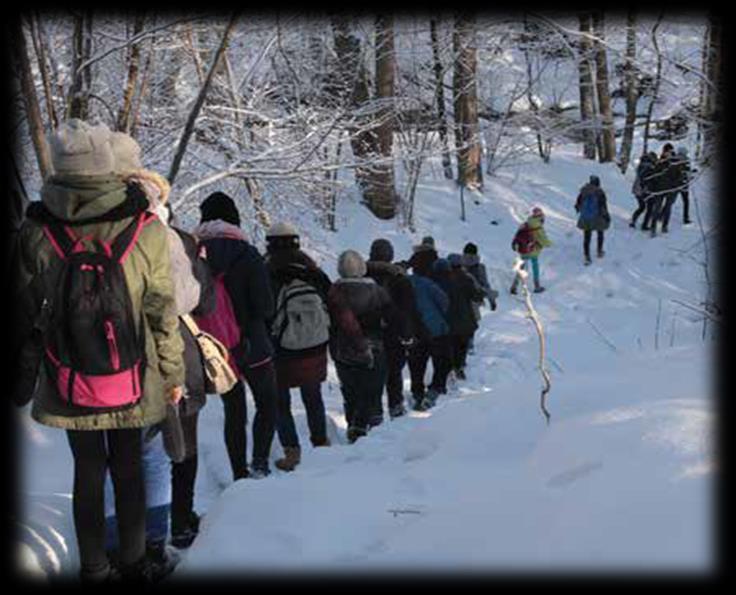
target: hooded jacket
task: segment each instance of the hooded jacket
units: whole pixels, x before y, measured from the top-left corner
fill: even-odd
[[[179,331],[166,229],[157,218],[144,227],[134,247],[122,267],[131,299],[134,318],[140,319],[142,314],[145,336],[146,368],[144,373],[143,396],[134,406],[120,410],[95,413],[68,405],[60,396],[44,365],[39,366],[39,382],[33,397],[32,417],[44,425],[73,430],[95,430],[143,427],[160,422],[165,416],[166,395],[172,387],[184,385],[183,343]],[[20,233],[16,275],[16,338],[22,345],[30,335],[44,299],[52,299],[62,268],[62,262],[43,232],[44,222],[57,221],[70,225],[78,237],[87,235],[110,242],[149,204],[138,188],[126,185],[118,176],[95,176],[65,175],[54,176],[47,180],[41,192],[42,204],[31,205]]]
[[[576,200],[575,207],[576,212],[580,213],[577,224],[577,227],[582,230],[593,230],[602,231],[607,229],[610,224],[610,216],[607,206],[607,199],[604,191],[599,186],[589,183],[583,186],[580,191]],[[591,219],[585,219],[581,211],[583,204],[584,198],[592,194],[597,202],[597,215]]]

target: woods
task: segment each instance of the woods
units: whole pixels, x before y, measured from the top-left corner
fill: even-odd
[[[260,223],[251,231],[260,235],[271,216],[297,206],[336,229],[335,209],[353,180],[364,204],[377,218],[390,219],[413,211],[418,173],[429,158],[441,157],[443,176],[472,191],[483,192],[483,172],[492,176],[517,163],[536,158],[551,163],[556,146],[576,140],[584,158],[616,163],[624,174],[638,157],[635,139],[642,129],[645,149],[651,136],[661,139],[676,118],[690,119],[690,132],[700,135],[701,161],[712,160],[722,108],[722,25],[713,17],[693,21],[692,32],[702,38],[702,55],[680,56],[659,43],[672,25],[666,19],[642,15],[607,15],[600,11],[558,15],[523,13],[500,16],[466,13],[420,16],[279,15],[216,17],[193,13],[176,16],[132,13],[109,17],[87,10],[49,15],[36,12],[12,24],[13,52],[20,110],[13,117],[28,124],[18,134],[20,166],[25,175],[38,176],[34,188],[49,172],[43,136],[69,116],[96,120],[133,135],[174,184],[173,205],[185,215],[213,183],[225,184]],[[698,93],[671,100],[675,74],[698,79]],[[518,73],[511,57],[522,61]]]

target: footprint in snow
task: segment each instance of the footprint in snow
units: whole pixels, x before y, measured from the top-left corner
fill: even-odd
[[[603,466],[602,461],[589,461],[558,474],[549,479],[546,484],[549,487],[555,488],[564,487],[580,479],[589,475]]]

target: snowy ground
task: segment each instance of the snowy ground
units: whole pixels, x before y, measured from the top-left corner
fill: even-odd
[[[231,482],[222,435],[222,407],[215,396],[203,411],[197,509],[207,513],[200,535],[177,569],[177,574],[280,569],[333,571],[353,569],[416,570],[604,570],[707,571],[714,567],[712,498],[714,485],[712,360],[713,334],[703,340],[699,316],[671,300],[697,304],[702,293],[702,266],[685,255],[701,238],[699,227],[681,228],[681,202],[675,205],[670,235],[653,239],[626,225],[634,202],[629,192],[632,172],[624,179],[614,165],[599,165],[581,159],[558,148],[549,166],[539,163],[487,179],[483,195],[467,196],[467,223],[459,220],[459,196],[453,185],[427,172],[417,192],[417,233],[412,236],[393,223],[370,219],[359,205],[343,199],[336,234],[328,234],[296,216],[297,224],[312,226],[306,247],[333,277],[337,253],[350,246],[366,254],[373,238],[388,237],[402,259],[424,234],[432,233],[442,254],[461,250],[466,241],[476,241],[500,297],[497,312],[485,311],[464,383],[456,383],[433,410],[386,423],[352,446],[345,443],[341,399],[333,368],[324,390],[333,448],[311,450],[302,406],[296,393],[292,400],[304,451],[302,465],[291,475],[275,471],[267,480]],[[25,429],[21,561],[36,576],[76,571],[77,555],[71,516],[71,459],[63,433],[34,424],[25,409],[20,415]],[[513,257],[509,244],[519,221],[538,203],[546,210],[547,231],[554,244],[540,259],[545,292],[533,298],[546,327],[552,385],[548,405],[553,418],[547,427],[539,407],[538,343],[521,299],[508,295]],[[605,258],[583,267],[581,234],[575,227],[574,199],[578,188],[592,172],[600,176],[614,220],[607,236]],[[707,225],[713,197],[704,178],[693,191]],[[272,458],[282,455],[276,440]]]

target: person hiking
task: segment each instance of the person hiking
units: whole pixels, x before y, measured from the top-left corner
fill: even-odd
[[[139,145],[126,134],[115,132],[111,137],[117,172],[129,184],[136,184],[142,189],[149,203],[149,209],[166,225],[171,264],[171,275],[181,335],[184,343],[185,387],[184,397],[176,406],[176,415],[168,415],[162,423],[150,428],[144,433],[143,448],[143,460],[147,510],[146,517],[146,548],[148,557],[159,576],[164,576],[173,570],[176,560],[167,554],[165,543],[168,536],[170,514],[172,543],[176,547],[189,547],[198,527],[198,517],[193,510],[193,495],[197,464],[196,426],[199,412],[206,402],[203,360],[196,339],[181,317],[194,313],[214,310],[214,289],[207,264],[198,253],[196,240],[189,234],[174,227],[167,200],[170,192],[170,186],[167,180],[155,172],[144,169],[141,163]],[[184,452],[178,461],[179,454],[169,455],[168,438],[177,431],[182,433]],[[116,527],[117,520],[112,507],[107,524]],[[116,542],[116,531],[107,531],[113,546]],[[170,424],[177,424],[179,428],[170,428]]]
[[[658,158],[650,177],[651,185],[651,207],[645,215],[645,224],[650,233],[651,237],[656,237],[657,224],[660,224],[662,232],[666,233],[666,227],[664,223],[666,217],[668,202],[671,208],[671,196],[676,185],[676,172],[672,162],[674,147],[669,143],[665,143],[661,154]]]
[[[491,286],[489,282],[485,265],[481,263],[477,245],[469,241],[464,247],[462,257],[462,264],[466,271],[470,273],[484,292],[484,299],[476,301],[473,302],[473,309],[476,322],[480,322],[481,316],[480,311],[485,299],[488,299],[489,305],[492,311],[496,311],[497,305],[498,291],[494,290]],[[474,333],[470,338],[468,346],[468,352],[472,354],[474,342]]]
[[[330,352],[336,368],[344,401],[345,414],[348,425],[347,436],[348,442],[353,443],[361,437],[366,435],[370,427],[370,416],[383,392],[386,376],[385,354],[383,344],[383,328],[396,319],[393,303],[387,291],[372,279],[365,276],[367,269],[365,262],[359,253],[353,250],[347,250],[340,255],[338,261],[338,271],[340,278],[335,281],[329,291],[328,304],[332,322],[330,344]]]
[[[658,205],[657,185],[658,186],[656,174],[659,157],[653,150],[646,154],[648,157],[648,166],[645,166],[641,183],[645,196],[646,207],[642,224],[640,229],[644,231],[651,231],[651,224],[654,218],[655,209]]]
[[[436,402],[440,394],[446,394],[446,381],[452,367],[447,316],[449,305],[449,297],[432,278],[434,264],[428,270],[423,267],[415,267],[409,277],[414,293],[416,308],[418,314],[414,343],[408,352],[408,361],[411,379],[411,390],[414,411],[422,411],[431,408]],[[429,388],[425,391],[425,375],[428,362],[432,358],[433,373]]]
[[[403,390],[403,369],[407,361],[407,351],[413,344],[418,315],[412,285],[403,268],[397,264],[393,264],[394,248],[390,241],[380,237],[371,244],[369,259],[366,263],[367,275],[387,290],[395,306],[397,315],[396,323],[388,326],[384,330],[383,336],[387,366],[386,391],[388,399],[388,410],[391,420],[406,414]],[[376,409],[372,414],[371,419],[373,425],[377,425],[383,420],[383,406],[380,400]]]
[[[697,173],[697,169],[692,168],[690,162],[688,155],[688,149],[684,146],[679,146],[673,160],[673,164],[676,174],[676,186],[677,190],[676,195],[681,195],[683,204],[683,225],[688,225],[692,223],[689,217],[689,189],[693,173]]]
[[[543,226],[544,222],[544,213],[541,207],[534,207],[527,221],[520,226],[512,241],[512,249],[518,253],[523,261],[522,268],[526,270],[528,262],[531,262],[534,282],[534,293],[542,293],[545,289],[540,283],[540,276],[538,258],[543,249],[552,245],[546,234]],[[516,274],[509,293],[516,294],[520,276]]]
[[[486,293],[471,274],[466,271],[463,266],[463,255],[455,253],[450,253],[447,258],[450,268],[447,277],[449,282],[447,292],[450,303],[448,313],[452,354],[452,369],[457,379],[466,380],[465,368],[470,341],[478,326],[478,321],[475,315],[474,305],[486,297]]]
[[[330,279],[301,248],[298,231],[289,223],[276,223],[268,230],[266,263],[269,270],[273,294],[276,298],[276,316],[269,321],[275,353],[275,361],[278,390],[277,431],[285,456],[275,462],[276,467],[284,471],[291,471],[301,462],[301,448],[291,409],[290,388],[299,388],[306,413],[311,442],[314,447],[330,446],[326,428],[326,414],[320,386],[327,379],[327,347],[329,340],[329,315],[327,309],[327,296],[331,283]]]
[[[73,513],[80,563],[80,579],[93,582],[109,581],[114,575],[105,549],[104,484],[108,468],[112,477],[119,525],[119,574],[123,579],[150,580],[151,567],[145,554],[145,495],[142,462],[142,430],[164,420],[167,402],[177,403],[182,398],[185,375],[166,230],[157,217],[147,212],[149,203],[139,186],[127,183],[116,173],[109,129],[103,125],[93,126],[77,118],[62,123],[48,138],[54,174],[44,182],[40,201],[30,204],[20,234],[15,305],[16,339],[22,346],[29,337],[39,338],[42,349],[37,364],[38,383],[30,413],[38,423],[66,430],[74,462]],[[79,299],[82,291],[91,299]]]
[[[422,240],[420,244],[413,247],[413,253],[411,257],[406,263],[406,268],[411,269],[415,272],[427,276],[430,274],[433,263],[437,260],[438,256],[435,246],[434,238],[430,236],[425,236]]]
[[[231,302],[231,310],[239,336],[237,344],[232,350],[235,363],[251,390],[257,409],[252,423],[253,445],[251,467],[247,466],[247,440],[246,435],[247,413],[244,383],[240,381],[229,391],[221,396],[225,411],[224,436],[234,480],[247,477],[258,479],[270,474],[269,457],[276,426],[278,397],[272,345],[267,322],[274,316],[274,301],[269,273],[264,260],[256,248],[248,242],[240,227],[240,216],[232,198],[221,192],[213,192],[200,205],[201,221],[194,234],[206,251],[207,261],[216,284],[222,283],[225,291],[220,293],[221,299],[214,316],[229,318],[227,303]]]
[[[591,174],[589,182],[581,188],[575,203],[575,210],[579,215],[577,227],[584,232],[583,248],[585,265],[591,265],[590,246],[593,231],[597,232],[597,257],[602,258],[605,253],[603,249],[604,241],[604,232],[610,225],[611,218],[607,206],[607,199],[605,193],[600,186],[600,178]]]
[[[629,226],[635,229],[638,218],[647,210],[651,193],[651,183],[649,178],[653,171],[656,163],[657,157],[655,153],[651,152],[643,154],[636,171],[635,181],[632,187],[632,192],[637,202],[637,207],[632,214]],[[643,224],[642,229],[646,229]]]
[[[663,201],[661,210],[658,218],[661,222],[661,233],[668,233],[668,228],[672,207],[677,197],[681,182],[681,171],[675,154],[673,145],[670,143],[666,143],[663,149],[658,165],[659,165],[657,173],[661,176],[660,181],[660,189],[663,194]],[[657,231],[654,227],[652,231]]]

